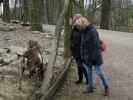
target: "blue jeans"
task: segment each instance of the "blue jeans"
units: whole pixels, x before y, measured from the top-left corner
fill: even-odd
[[[94,82],[95,84],[95,79],[93,79],[93,74],[92,65],[90,64],[91,65],[87,65],[83,63],[83,73],[86,79],[87,83],[87,86],[88,84],[89,88],[93,88],[95,86]],[[95,67],[96,73],[100,78],[102,81],[102,83],[105,89],[108,85],[107,82],[107,80],[101,66],[96,65]]]
[[[100,78],[104,87],[104,88],[108,87],[107,79],[102,68],[102,66],[96,65],[95,67],[96,73]]]
[[[84,75],[86,79],[86,83],[87,83],[89,89],[93,89],[93,82],[92,69],[92,65],[90,64],[91,65],[87,65],[83,63],[83,69],[82,70]]]

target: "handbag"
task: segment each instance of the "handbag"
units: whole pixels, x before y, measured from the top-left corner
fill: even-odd
[[[100,40],[100,47],[102,52],[105,52],[107,48],[107,47],[104,41],[102,40]]]

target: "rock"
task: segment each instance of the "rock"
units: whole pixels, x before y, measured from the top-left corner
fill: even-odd
[[[0,26],[0,31],[6,31],[7,32],[12,31],[16,29],[16,27],[12,26],[6,26],[2,25],[4,26]]]
[[[8,41],[12,40],[11,39],[10,37],[5,37],[4,39]]]
[[[9,26],[9,27],[8,31],[12,31],[16,30],[16,27],[14,26]]]
[[[47,34],[47,35],[44,36],[49,39],[53,39],[55,37],[51,37],[53,36]]]
[[[1,56],[0,58],[0,64],[3,64],[4,62],[3,58]]]
[[[2,48],[1,50],[0,48],[0,55],[3,54],[7,53],[8,49],[6,49]]]
[[[0,100],[4,100],[1,96],[0,99]]]
[[[3,74],[1,73],[6,74],[18,74],[18,68],[16,67],[2,66],[4,67],[0,67],[0,73]]]
[[[64,51],[64,48],[59,48],[58,53],[59,56],[62,56]]]
[[[5,65],[9,64],[14,61],[18,59],[18,56],[22,56],[25,52],[27,49],[22,47],[14,46],[10,46],[9,48],[1,49],[0,48],[0,53],[1,57],[0,58],[0,63],[1,65]]]
[[[12,20],[11,22],[15,24],[17,24],[21,22],[18,20]]]
[[[23,55],[27,49],[27,48],[15,46],[11,46],[8,48],[11,53],[19,55]]]
[[[22,26],[30,26],[30,23],[21,23]]]
[[[33,34],[40,34],[42,32],[38,31],[32,31]]]
[[[3,63],[5,64],[9,64],[14,61],[17,60],[18,56],[15,54],[5,54],[2,58]]]
[[[54,33],[55,29],[55,25],[51,25],[43,24],[43,32],[50,33]]]

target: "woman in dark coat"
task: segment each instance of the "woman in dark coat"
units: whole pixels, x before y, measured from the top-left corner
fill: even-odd
[[[109,89],[107,81],[104,74],[103,75],[103,71],[101,65],[103,64],[103,60],[101,52],[102,52],[100,46],[100,41],[98,33],[95,28],[95,27],[91,25],[87,19],[83,17],[82,17],[75,22],[76,26],[80,31],[81,37],[80,50],[80,54],[82,62],[83,68],[82,66],[83,70],[84,68],[83,73],[87,73],[87,75],[85,74],[86,79],[90,80],[88,82],[87,92],[86,90],[85,93],[89,93],[93,92],[93,84],[92,71],[92,67],[94,64],[95,68],[97,74],[100,78],[103,84],[105,90],[104,95],[109,95]]]
[[[78,81],[77,79],[76,84],[82,83],[83,79],[83,75],[82,66],[81,68],[82,64],[80,54],[80,41],[81,43],[80,39],[81,41],[81,36],[80,32],[77,28],[77,27],[74,26],[73,23],[76,23],[74,22],[82,16],[79,14],[75,14],[72,19],[72,23],[73,27],[71,35],[71,49],[72,55],[73,57],[76,61],[78,72]]]
[[[79,35],[81,35],[77,28],[75,27],[74,27],[71,34],[71,47],[72,55],[74,58],[76,62],[78,71],[78,81],[77,79],[76,84],[78,84],[82,82],[83,81],[83,77],[82,66],[81,68],[82,64],[80,56],[80,40],[81,36]]]

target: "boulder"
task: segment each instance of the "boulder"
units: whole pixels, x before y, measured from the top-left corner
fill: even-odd
[[[1,96],[0,99],[0,100],[4,100]]]
[[[2,57],[0,57],[0,64],[2,65],[4,62]]]
[[[1,73],[6,74],[16,74],[14,75],[18,74],[18,68],[16,67],[2,66],[4,67],[0,67],[0,73],[3,74]]]
[[[48,33],[54,33],[55,29],[55,25],[50,25],[44,24],[42,25],[43,29],[43,32]]]
[[[5,32],[12,31],[13,31],[17,28],[13,26],[0,26],[0,31],[7,31]]]
[[[17,24],[21,22],[18,20],[12,20],[11,22],[15,24]]]
[[[38,31],[32,31],[32,34],[40,34],[42,32]]]
[[[10,53],[19,55],[23,55],[27,50],[27,48],[16,46],[11,46],[7,49],[9,49]]]
[[[59,56],[62,56],[64,52],[64,48],[59,48],[58,53]]]
[[[1,48],[0,51],[0,57],[2,54],[6,54],[8,50],[8,49]]]
[[[9,64],[14,61],[17,60],[18,56],[15,54],[6,54],[2,57],[1,62],[2,60],[3,64]]]

